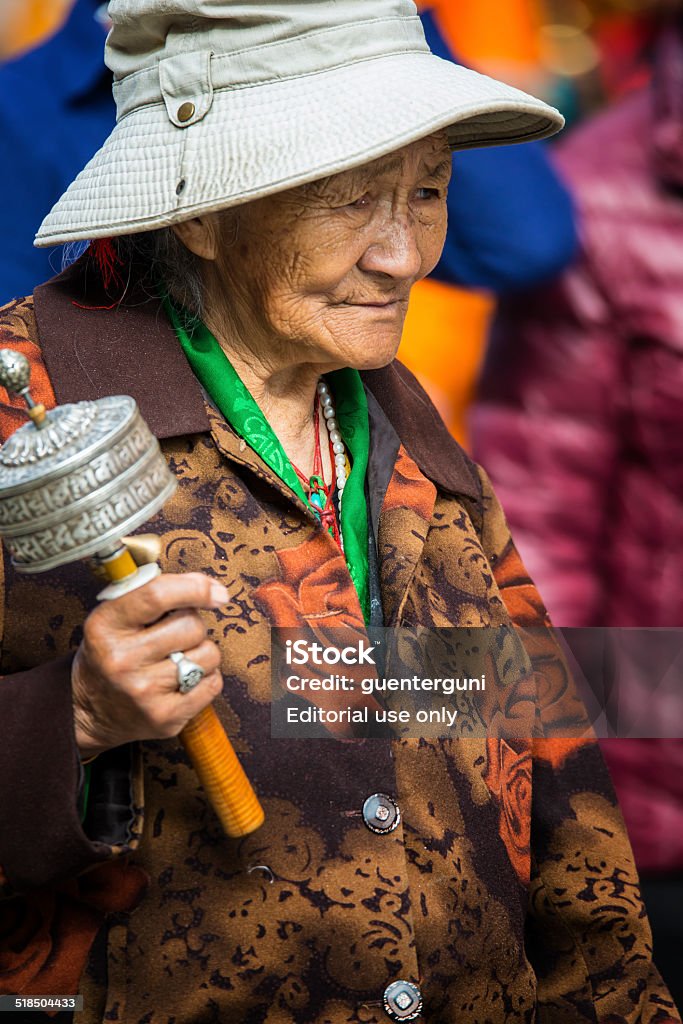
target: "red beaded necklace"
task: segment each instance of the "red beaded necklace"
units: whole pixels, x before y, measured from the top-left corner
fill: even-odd
[[[320,395],[316,389],[313,414],[313,420],[315,443],[314,453],[313,476],[307,477],[292,461],[292,466],[307,493],[308,504],[316,517],[343,551],[341,538],[334,500],[334,484],[325,485],[320,438],[320,425],[319,421]],[[335,462],[335,455],[332,442],[328,434],[328,439],[331,463],[334,468]]]

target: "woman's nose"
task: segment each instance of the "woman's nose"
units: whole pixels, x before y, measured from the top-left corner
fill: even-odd
[[[401,213],[387,218],[382,224],[377,226],[375,237],[371,241],[358,262],[359,267],[366,272],[385,275],[398,280],[407,280],[419,277],[422,261],[422,257],[418,243],[416,226],[408,213]]]

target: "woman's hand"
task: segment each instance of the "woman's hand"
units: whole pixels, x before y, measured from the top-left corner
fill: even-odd
[[[167,738],[174,736],[221,692],[220,653],[215,643],[207,638],[207,630],[196,609],[214,609],[227,603],[230,595],[221,584],[199,573],[162,575],[138,589],[115,600],[101,603],[85,620],[83,640],[75,656],[72,675],[76,739],[82,759],[137,739]],[[175,651],[181,651],[205,670],[207,674],[192,691],[182,695],[178,690],[176,665],[168,656]]]

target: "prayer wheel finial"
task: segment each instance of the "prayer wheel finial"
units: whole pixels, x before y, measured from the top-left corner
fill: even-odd
[[[41,429],[46,425],[47,415],[45,407],[42,403],[36,403],[31,395],[29,390],[30,380],[30,364],[27,358],[22,354],[9,349],[0,349],[0,383],[7,391],[23,398],[26,403],[28,414],[37,428]]]

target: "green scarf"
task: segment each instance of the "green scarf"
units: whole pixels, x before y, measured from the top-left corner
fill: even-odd
[[[307,505],[306,495],[287,455],[258,405],[238,375],[216,339],[203,322],[184,310],[178,310],[166,296],[164,306],[193,372],[230,425],[293,492]],[[365,620],[369,621],[368,554],[368,515],[365,494],[365,482],[369,451],[369,424],[367,400],[359,372],[350,368],[345,368],[325,375],[334,395],[337,422],[345,444],[351,455],[351,471],[344,488],[341,516],[341,529],[347,566],[358,595]]]

